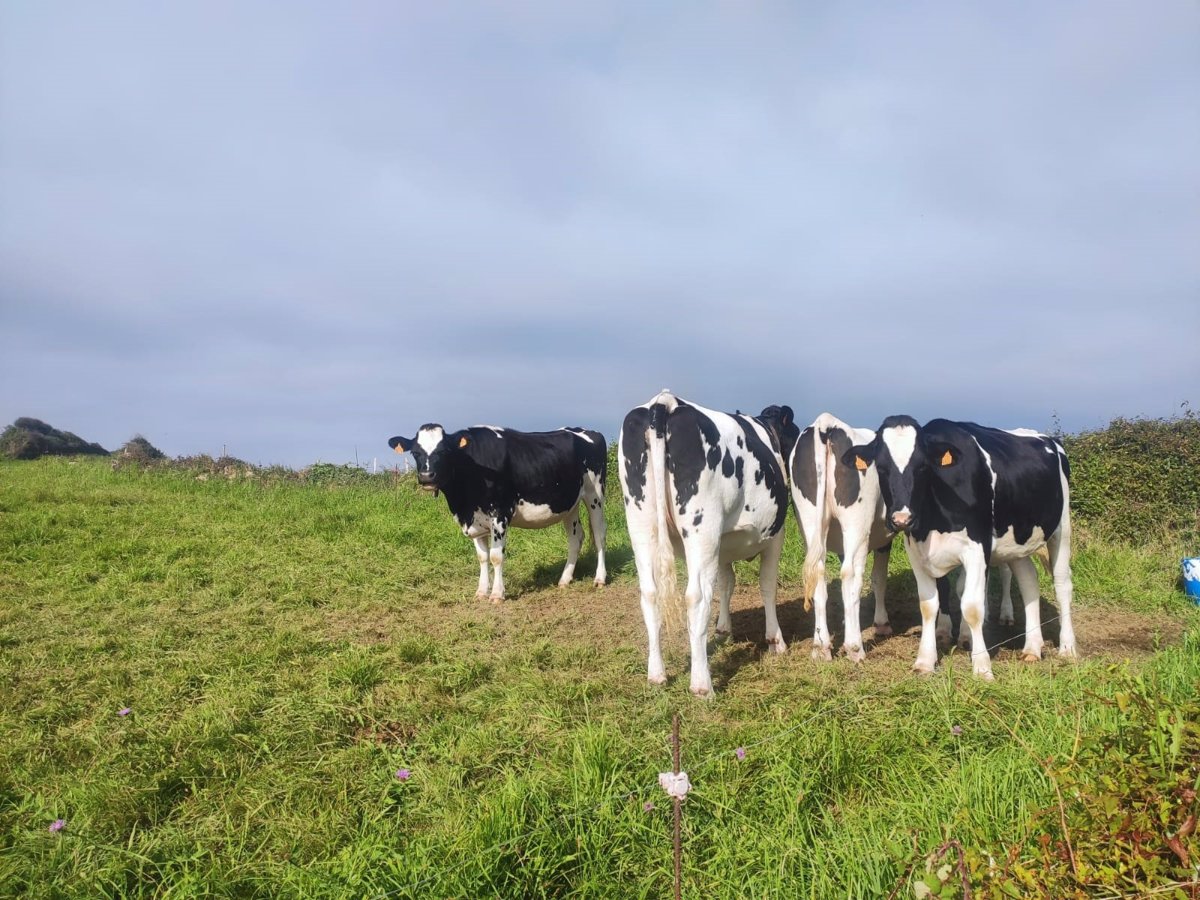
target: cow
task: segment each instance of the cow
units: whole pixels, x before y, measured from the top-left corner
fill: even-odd
[[[922,633],[914,671],[932,672],[937,656],[935,629],[939,608],[939,578],[947,594],[949,582],[942,577],[961,564],[966,572],[961,616],[970,630],[973,670],[979,677],[992,681],[991,661],[982,634],[987,567],[991,563],[1008,563],[1018,582],[1025,607],[1026,631],[1023,659],[1040,660],[1043,644],[1040,621],[1038,580],[1031,556],[1046,548],[1061,618],[1059,654],[1067,658],[1077,655],[1070,609],[1073,591],[1070,564],[1069,464],[1063,446],[1055,439],[1027,429],[1005,431],[970,423],[935,419],[922,426],[910,416],[886,417],[872,441],[850,447],[841,458],[848,465],[876,468],[889,527],[902,534],[917,583],[922,617]]]
[[[875,598],[874,617],[875,636],[882,637],[892,633],[885,605],[888,565],[894,534],[887,526],[876,468],[865,466],[861,469],[843,461],[842,457],[852,445],[869,443],[876,436],[871,430],[851,427],[829,413],[823,413],[800,434],[789,462],[792,500],[805,542],[804,583],[805,608],[815,605],[812,658],[830,661],[832,644],[826,613],[828,590],[825,575],[826,553],[835,552],[841,561],[841,589],[844,611],[843,653],[856,663],[865,659],[859,616],[859,605],[868,551],[874,551],[872,585]]]
[[[787,648],[777,619],[775,603],[788,500],[784,462],[798,435],[790,407],[769,406],[758,416],[714,412],[664,391],[626,415],[619,438],[619,475],[640,588],[641,605],[648,635],[648,682],[665,684],[666,675],[660,649],[660,631],[665,615],[678,616],[679,595],[675,569],[676,552],[684,555],[687,571],[686,603],[691,661],[690,691],[700,697],[712,696],[712,685],[707,658],[707,631],[714,592],[720,601],[716,635],[723,638],[731,633],[730,601],[735,582],[732,562],[761,555],[760,586],[766,618],[766,639],[773,653],[785,653]]]
[[[578,507],[585,504],[597,557],[596,586],[606,582],[604,495],[607,465],[606,441],[601,433],[576,427],[547,432],[524,432],[492,426],[477,426],[448,434],[440,424],[423,424],[413,438],[393,437],[387,442],[397,453],[412,452],[420,486],[436,496],[440,490],[463,533],[474,542],[480,570],[476,599],[488,596],[488,562],[493,568],[490,596],[494,603],[505,599],[503,568],[508,527],[545,528],[561,521],[567,534],[569,555],[558,584],[570,584],[584,538]]]

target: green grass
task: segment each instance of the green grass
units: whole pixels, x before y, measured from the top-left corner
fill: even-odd
[[[684,895],[722,897],[885,897],[913,864],[950,837],[996,858],[1035,839],[1037,814],[1055,801],[1044,760],[1069,756],[1080,739],[1119,726],[1120,711],[1099,701],[1120,689],[1122,656],[1169,701],[1190,697],[1200,682],[1200,617],[1176,588],[1179,546],[1165,534],[1151,547],[1108,543],[1083,533],[1077,549],[1076,605],[1106,630],[1106,642],[1078,664],[997,660],[995,684],[978,683],[955,655],[926,680],[910,676],[912,638],[872,652],[863,666],[811,662],[805,634],[784,629],[794,651],[779,659],[764,654],[758,606],[735,611],[735,640],[711,654],[719,696],[707,704],[688,696],[685,646],[679,634],[667,639],[668,686],[653,690],[645,684],[644,638],[620,500],[608,503],[611,587],[590,588],[594,554],[585,551],[575,586],[555,587],[566,548],[561,529],[513,532],[506,575],[510,601],[500,607],[474,601],[475,557],[440,501],[388,479],[329,486],[111,469],[106,461],[51,459],[0,465],[0,895],[30,897],[665,896],[671,883],[670,805],[655,777],[671,763],[666,739],[673,711],[681,715],[685,765],[695,785],[684,813]],[[790,523],[781,598],[798,621],[801,544]],[[899,547],[891,565],[894,602],[911,605],[911,579]],[[1090,634],[1083,623],[1076,630],[1086,655]],[[753,564],[738,569],[742,585],[753,577]]]

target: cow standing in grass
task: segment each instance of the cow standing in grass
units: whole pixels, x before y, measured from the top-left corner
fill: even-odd
[[[568,557],[559,584],[570,584],[584,538],[578,507],[585,504],[597,556],[596,585],[606,582],[604,495],[607,460],[606,440],[599,432],[577,428],[529,433],[491,426],[478,426],[447,434],[439,424],[425,424],[413,438],[392,437],[388,444],[397,452],[412,452],[419,484],[436,495],[440,490],[464,534],[474,542],[480,569],[476,598],[488,597],[488,561],[493,568],[490,596],[494,603],[504,599],[503,568],[508,527],[543,528],[562,522],[568,537]]]
[[[1059,655],[1076,656],[1071,610],[1073,588],[1070,565],[1069,465],[1062,445],[1052,438],[1024,429],[1006,431],[937,418],[923,426],[907,415],[886,418],[872,441],[849,448],[842,458],[847,465],[876,467],[889,527],[904,534],[906,548],[917,583],[922,615],[921,645],[913,670],[929,673],[936,666],[936,622],[939,608],[938,581],[960,564],[966,573],[961,616],[970,630],[973,667],[978,676],[992,680],[990,656],[983,639],[986,576],[989,563],[1008,563],[1018,582],[1025,607],[1026,633],[1023,659],[1040,659],[1042,650],[1038,580],[1031,556],[1046,547],[1061,617]]]
[[[841,590],[844,612],[843,652],[856,663],[866,658],[858,613],[868,551],[875,554],[872,581],[875,600],[874,619],[876,638],[892,634],[885,604],[888,564],[894,533],[887,527],[877,471],[865,464],[859,468],[841,459],[852,445],[869,443],[875,436],[873,431],[853,427],[825,412],[801,433],[789,462],[792,498],[805,542],[804,585],[805,604],[812,600],[814,607],[813,659],[826,660],[832,659],[832,641],[827,620],[827,587],[825,569],[827,551],[837,554],[841,562]]]
[[[659,642],[664,613],[679,600],[675,569],[675,553],[683,553],[687,567],[686,601],[691,660],[690,691],[701,697],[713,691],[707,658],[707,631],[714,592],[719,598],[718,637],[731,634],[730,598],[734,587],[733,562],[761,555],[760,582],[766,620],[766,639],[774,653],[787,651],[775,610],[779,559],[783,542],[788,500],[784,461],[798,433],[789,407],[768,407],[758,416],[714,412],[664,392],[626,414],[619,440],[619,472],[648,638],[648,681],[659,685],[667,680]]]

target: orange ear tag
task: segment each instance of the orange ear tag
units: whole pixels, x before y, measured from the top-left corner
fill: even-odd
[[[951,452],[948,449],[944,454],[940,461],[942,466],[950,466],[953,462],[953,457]]]
[[[459,448],[465,447],[469,442],[467,436],[460,437]]]
[[[867,462],[862,458],[856,455],[855,460],[855,466],[858,471],[866,472],[869,466]]]

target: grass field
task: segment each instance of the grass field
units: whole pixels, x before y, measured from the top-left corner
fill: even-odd
[[[951,653],[932,677],[909,674],[916,651],[914,586],[900,546],[893,555],[888,609],[898,630],[861,664],[812,662],[808,655],[811,615],[802,611],[801,544],[792,522],[782,571],[781,622],[793,649],[783,657],[766,655],[752,564],[740,568],[732,642],[713,646],[714,701],[692,699],[684,637],[669,635],[665,648],[670,684],[646,686],[645,639],[619,497],[609,503],[609,588],[591,587],[594,554],[581,559],[576,585],[557,588],[566,542],[560,529],[512,532],[503,606],[473,599],[479,569],[441,501],[400,479],[332,486],[114,469],[104,459],[0,463],[0,895],[22,897],[667,897],[671,889],[670,805],[656,774],[670,767],[669,724],[678,711],[692,792],[683,808],[684,897],[955,896],[959,857],[979,896],[1064,896],[1049,862],[1060,820],[1077,858],[1070,878],[1082,896],[1170,883],[1189,868],[1090,873],[1117,849],[1089,845],[1089,835],[1069,832],[1090,813],[1089,777],[1131,781],[1119,769],[1084,773],[1084,787],[1060,791],[1061,773],[1096,741],[1127,733],[1139,708],[1130,695],[1148,696],[1162,723],[1148,727],[1181,736],[1153,758],[1183,777],[1194,771],[1196,685],[1200,684],[1200,616],[1177,589],[1179,557],[1194,549],[1160,536],[1141,546],[1105,541],[1082,530],[1076,544],[1077,633],[1083,660],[1024,664],[1000,647],[993,685],[971,677],[969,660]],[[1175,808],[1163,812],[1162,833],[1141,839],[1162,858]]]

